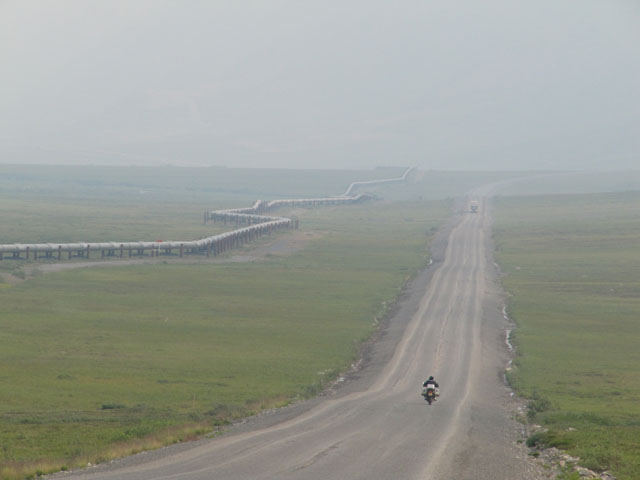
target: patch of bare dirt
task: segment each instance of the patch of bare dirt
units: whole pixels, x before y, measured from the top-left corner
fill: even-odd
[[[0,280],[4,283],[10,285],[14,285],[20,283],[24,281],[24,279],[19,276],[15,275],[14,274],[5,272],[6,273],[0,273]]]
[[[315,232],[308,232],[297,231],[276,237],[265,244],[259,245],[253,248],[249,245],[250,250],[249,255],[242,255],[234,254],[226,261],[252,261],[261,260],[271,256],[288,256],[301,250],[311,241],[321,237],[322,234]],[[226,260],[222,257],[221,261]]]

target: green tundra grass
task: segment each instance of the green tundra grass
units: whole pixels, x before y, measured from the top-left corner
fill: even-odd
[[[203,213],[208,210],[251,206],[256,199],[299,198],[338,195],[344,192],[351,181],[399,177],[404,172],[403,168],[356,171],[256,170],[219,168],[133,167],[98,167],[0,166],[0,243],[26,243],[161,240],[191,240],[211,235],[214,230],[212,225],[203,225]]]
[[[516,389],[530,399],[530,415],[535,423],[542,423],[549,431],[529,439],[530,444],[540,443],[560,447],[581,458],[581,465],[597,470],[612,470],[619,480],[640,478],[640,192],[629,193],[501,198],[495,201],[495,235],[498,261],[505,272],[504,284],[510,295],[509,312],[517,324],[516,337],[518,356],[509,379]]]
[[[428,260],[428,241],[450,210],[450,202],[413,200],[287,211],[301,219],[301,233],[277,232],[275,240],[288,235],[309,235],[302,248],[289,255],[269,255],[253,262],[185,264],[160,258],[156,264],[82,269],[26,277],[26,281],[0,283],[0,478],[18,478],[100,461],[203,434],[213,427],[255,412],[315,394],[354,360],[361,342],[369,336],[408,278]],[[61,201],[48,205],[45,197],[29,192],[1,198],[0,207],[4,241],[28,241],[34,234],[44,241],[55,234],[58,241],[99,238],[95,229],[116,237],[143,239],[150,235],[173,238],[183,233],[197,237],[211,227],[201,225],[201,208],[218,208],[204,196],[192,201],[186,192],[169,192],[177,199],[174,205],[166,201],[164,210],[154,210],[153,204],[125,197],[115,198],[98,186],[94,192],[74,201],[70,193],[59,189],[46,194]],[[24,265],[11,260],[0,261],[0,272],[19,273]],[[34,214],[38,221],[24,222]],[[188,215],[195,210],[192,224]]]

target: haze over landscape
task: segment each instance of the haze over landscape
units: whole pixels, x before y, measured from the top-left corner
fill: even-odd
[[[636,0],[447,1],[141,0],[0,0],[0,480],[56,479],[81,480],[392,480],[640,480],[640,94],[640,3]]]
[[[506,0],[439,2],[405,0],[393,3],[376,0],[341,2],[314,1],[174,2],[161,1],[61,2],[28,2],[4,0],[0,4],[0,60],[3,86],[0,92],[0,164],[41,163],[127,165],[220,165],[246,167],[327,168],[369,168],[380,165],[414,165],[427,169],[455,170],[634,169],[640,163],[638,125],[640,114],[640,4],[632,0],[511,2]]]

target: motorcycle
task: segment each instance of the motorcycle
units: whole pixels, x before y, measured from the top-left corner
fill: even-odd
[[[439,395],[439,389],[432,384],[423,387],[422,391],[422,395],[427,402],[431,405],[433,401],[437,400],[436,399]]]

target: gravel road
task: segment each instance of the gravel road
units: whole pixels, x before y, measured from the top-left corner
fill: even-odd
[[[300,479],[309,480],[358,479],[501,480],[547,478],[527,459],[526,448],[516,443],[520,427],[511,417],[512,398],[503,381],[503,371],[508,358],[505,342],[505,321],[501,312],[502,297],[491,255],[489,216],[484,201],[480,200],[480,214],[459,212],[434,246],[434,263],[411,283],[397,312],[378,339],[365,353],[364,367],[323,397],[247,421],[218,437],[150,452],[82,471],[65,474],[66,479],[165,479],[169,480],[224,479]],[[441,398],[430,407],[420,396],[421,382],[432,373],[440,383]]]

